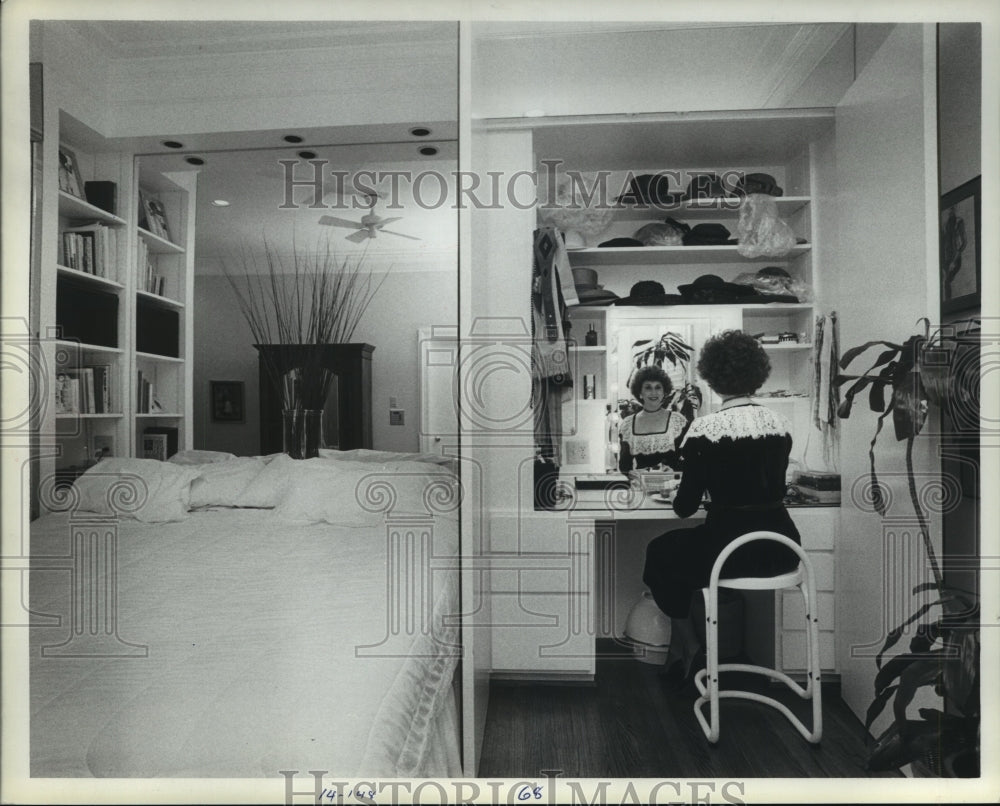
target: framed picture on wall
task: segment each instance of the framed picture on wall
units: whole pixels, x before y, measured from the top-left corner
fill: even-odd
[[[244,381],[214,381],[210,382],[210,410],[212,422],[229,423],[243,423],[245,419]]]
[[[941,300],[941,313],[951,313],[979,307],[981,303],[981,177],[976,177],[942,196],[939,216]]]
[[[83,190],[84,186],[76,156],[69,148],[60,145],[58,150],[59,164],[59,189],[79,198],[84,198]]]

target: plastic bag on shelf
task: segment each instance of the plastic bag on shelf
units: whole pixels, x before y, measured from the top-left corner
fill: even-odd
[[[766,256],[777,257],[786,255],[796,244],[796,238],[789,224],[779,217],[774,197],[764,194],[750,194],[744,200],[741,206],[737,228],[738,244],[737,249],[740,255],[751,258]]]
[[[732,282],[750,286],[760,293],[770,295],[790,295],[795,297],[797,302],[811,302],[813,297],[811,288],[805,283],[791,275],[781,267],[770,266],[761,269],[756,272],[747,272],[737,275]]]

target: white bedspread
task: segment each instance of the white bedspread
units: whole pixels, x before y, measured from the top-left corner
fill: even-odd
[[[433,528],[430,587],[393,584],[414,574],[399,571],[401,559],[388,549],[386,526],[363,528],[290,524],[268,510],[220,509],[194,512],[183,522],[149,525],[125,519],[118,524],[118,634],[122,641],[148,646],[148,657],[42,657],[40,648],[63,643],[69,635],[71,583],[69,571],[32,569],[30,596],[33,612],[62,615],[64,626],[31,628],[31,772],[33,776],[188,777],[274,777],[282,770],[327,770],[332,775],[421,777],[459,775],[451,684],[458,659],[456,619],[444,618],[458,613],[458,581],[452,558],[457,553],[456,518],[438,515]],[[59,512],[32,523],[32,557],[69,554],[70,516]],[[365,655],[356,647],[381,644],[386,638],[391,593],[418,600],[402,608],[403,622],[393,623],[394,641]],[[421,605],[434,628],[421,629]],[[434,731],[450,721],[451,735],[440,737]],[[441,769],[442,743],[447,743],[447,769]]]

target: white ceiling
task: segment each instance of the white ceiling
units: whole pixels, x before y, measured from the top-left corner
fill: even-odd
[[[430,43],[455,39],[458,23],[448,22],[354,20],[268,21],[156,20],[152,21],[81,21],[74,24],[81,33],[95,38],[112,58],[135,58],[155,56],[193,55],[206,53],[247,52],[282,49],[327,48],[341,44]]]
[[[627,80],[637,67],[654,71],[656,86],[635,85],[636,98],[648,109],[648,92],[662,94],[665,109],[694,109],[705,81],[717,83],[723,94],[713,109],[764,106],[763,99],[791,93],[830,50],[832,40],[844,33],[845,25],[778,25],[761,23],[635,22],[473,23],[474,55],[480,62],[472,113],[493,107],[521,117],[526,108],[542,108],[550,115],[573,114],[557,107],[562,100],[571,111],[572,98],[563,97],[558,78],[585,84],[587,69],[617,73]],[[457,121],[412,121],[433,128],[430,140],[442,150],[430,160],[414,153],[423,144],[398,125],[317,128],[294,132],[304,138],[302,145],[277,147],[286,132],[258,131],[185,135],[183,151],[143,159],[163,170],[192,170],[182,158],[195,153],[206,161],[199,171],[196,253],[201,267],[269,230],[278,241],[294,230],[307,239],[329,230],[315,224],[325,211],[304,207],[292,211],[279,209],[284,191],[277,161],[307,146],[333,166],[351,171],[367,169],[435,170],[449,177],[457,164]],[[243,53],[394,43],[433,47],[437,41],[454,43],[458,28],[455,22],[369,21],[86,21],[73,24],[118,63],[184,54]],[[403,217],[390,228],[423,238],[419,242],[385,235],[368,244],[388,256],[454,254],[457,232],[455,211],[447,207],[431,210],[420,207],[404,185],[400,211],[376,208],[381,215]],[[532,59],[554,49],[573,64],[553,81]],[[604,135],[579,129],[570,137],[574,150],[585,155],[591,138]],[[158,154],[166,150],[156,138],[146,138],[128,144],[138,152]],[[342,230],[332,230],[332,236],[345,253],[355,249]],[[655,52],[629,53],[627,46],[655,43]],[[340,217],[358,219],[365,210],[327,211]],[[219,197],[233,202],[229,208],[210,207],[209,202]],[[669,94],[681,90],[696,97],[678,101]],[[553,127],[547,139],[559,141],[565,133]],[[521,66],[511,54],[529,54]],[[654,64],[665,59],[663,73],[656,73]],[[483,73],[492,86],[483,90]],[[535,90],[537,98],[521,97]]]
[[[278,253],[288,256],[294,251],[311,250],[327,239],[338,255],[348,256],[365,250],[376,265],[394,264],[396,270],[420,270],[442,266],[442,261],[454,260],[457,247],[457,212],[453,207],[457,146],[454,141],[421,142],[419,146],[435,145],[440,152],[431,158],[418,155],[414,143],[313,146],[325,195],[318,198],[312,185],[287,186],[288,169],[296,182],[311,181],[317,176],[313,164],[295,156],[302,146],[277,149],[250,149],[198,153],[205,163],[197,169],[186,163],[183,153],[140,157],[140,177],[144,171],[168,172],[198,170],[195,254],[199,273],[218,273],[222,261],[233,262],[244,247],[260,246],[264,237]],[[421,239],[416,241],[386,233],[359,245],[345,239],[353,230],[319,224],[324,214],[358,222],[367,211],[361,195],[337,196],[338,182],[330,172],[344,172],[348,177],[342,185],[348,189],[359,174],[364,184],[388,195],[374,209],[381,216],[401,218],[385,228]],[[221,199],[231,202],[228,207],[213,206],[211,201]],[[389,172],[398,172],[395,196]],[[296,160],[296,164],[286,169],[278,160]]]

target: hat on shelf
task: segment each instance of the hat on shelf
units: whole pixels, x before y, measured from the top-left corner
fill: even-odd
[[[717,223],[702,223],[694,226],[683,237],[684,246],[734,245],[738,243],[737,239],[732,238],[730,232],[724,225]]]
[[[617,237],[601,243],[599,244],[599,248],[611,248],[634,247],[639,247],[644,246],[642,242],[634,238],[622,237]]]
[[[684,299],[678,294],[667,294],[661,283],[647,280],[636,283],[631,287],[629,296],[616,300],[614,305],[671,305],[683,303]]]
[[[634,233],[634,237],[646,246],[678,246],[682,245],[684,235],[688,228],[679,224],[668,218],[664,223],[655,222],[644,225]]]
[[[729,197],[731,193],[726,189],[718,175],[710,172],[692,174],[686,191],[683,195],[683,200],[690,201],[699,201]]]
[[[641,204],[674,205],[683,200],[684,194],[670,191],[670,175],[663,173],[656,174],[644,174],[632,177],[629,181],[628,191],[617,197],[616,202],[627,204]]]
[[[778,197],[783,196],[783,189],[777,185],[776,181],[773,176],[765,173],[749,173],[738,179],[734,188],[734,192],[738,195],[743,196],[757,193],[770,195]]]
[[[581,305],[595,306],[600,305],[609,305],[615,302],[618,298],[614,292],[605,289],[597,283],[598,275],[594,269],[580,267],[572,269],[577,297]]]
[[[678,288],[685,302],[697,304],[712,304],[746,302],[751,301],[756,295],[756,291],[751,286],[728,282],[716,275],[709,274],[700,276],[691,283],[679,285]]]

